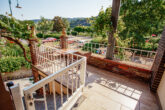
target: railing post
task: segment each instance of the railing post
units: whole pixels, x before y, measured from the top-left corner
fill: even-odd
[[[15,107],[16,110],[25,110],[23,103],[20,89],[20,85],[18,84],[16,85],[15,85],[10,88],[11,90],[12,95]]]
[[[81,64],[82,67],[81,68],[80,79],[81,85],[85,86],[83,85],[85,85],[86,71],[86,57],[84,57],[84,59],[82,63]]]
[[[30,94],[24,94],[25,98],[26,109],[29,110],[35,110],[34,102],[32,93]]]

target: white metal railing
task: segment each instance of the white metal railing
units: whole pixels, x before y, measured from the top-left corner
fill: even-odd
[[[114,53],[113,51],[114,55],[114,60],[119,61],[124,61],[124,62],[126,61],[127,63],[130,62],[141,64],[149,66],[152,66],[154,60],[157,52],[155,51],[150,51],[138,49],[131,48],[127,48],[123,47],[115,46]],[[79,51],[88,51],[97,55],[99,55],[105,57],[107,49],[107,43],[93,43],[89,41],[83,41],[85,42],[70,40],[68,40],[68,47],[69,49],[73,49]]]
[[[121,61],[127,61],[145,65],[152,66],[154,60],[157,52],[155,51],[150,51],[138,49],[130,48],[128,48],[116,46],[115,47],[113,54],[114,52],[114,60]],[[77,49],[83,51],[88,51],[95,54],[100,55],[104,57],[105,57],[107,49],[107,43],[102,44],[98,43],[94,43],[87,41],[83,43],[75,42],[71,43],[73,44],[68,44],[70,45],[69,47],[73,49]]]
[[[39,48],[36,44],[35,47],[37,59],[37,63],[36,68],[37,68],[45,74],[49,75],[48,76],[44,78],[30,86],[24,89],[25,101],[27,110],[33,110],[37,109],[37,107],[35,103],[39,101],[44,102],[44,106],[45,105],[43,109],[46,110],[52,105],[47,102],[47,90],[51,88],[52,92],[49,94],[52,94],[54,110],[59,109],[63,110],[70,109],[77,99],[81,96],[82,90],[85,84],[86,64],[86,58],[75,54],[63,52],[58,50],[55,48],[43,45],[42,44]],[[36,98],[35,95],[37,90],[39,90],[43,92],[42,98]],[[60,97],[60,102],[56,102],[58,101],[57,99],[56,92],[60,92],[61,96]],[[57,106],[57,103],[60,103],[60,106]],[[64,97],[66,97],[66,100],[64,100]]]
[[[120,47],[116,46],[114,52],[114,58],[117,60],[124,61],[128,61],[136,63],[145,65],[152,66],[153,63],[157,52],[153,51],[150,51],[138,49],[128,48]]]

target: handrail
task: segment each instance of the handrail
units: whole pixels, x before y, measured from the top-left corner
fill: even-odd
[[[35,110],[35,105],[34,101],[44,101],[45,106],[45,110],[47,110],[48,109],[46,95],[46,88],[49,87],[49,89],[52,88],[54,107],[55,110],[57,109],[56,100],[56,91],[60,90],[61,98],[61,104],[60,109],[71,107],[71,104],[75,104],[74,103],[78,98],[80,95],[85,84],[86,66],[86,57],[85,57],[71,53],[64,53],[58,50],[56,51],[54,51],[55,48],[47,46],[43,46],[43,45],[40,47],[35,47],[34,49],[38,50],[41,49],[40,51],[36,52],[37,60],[39,60],[40,61],[36,64],[38,65],[32,65],[36,70],[45,74],[43,79],[40,80],[32,85],[28,87],[23,90],[25,95],[25,101],[27,109],[28,110]],[[41,89],[42,87],[43,93],[43,97],[42,99],[38,99],[34,98],[33,93],[36,91]],[[59,55],[60,56],[56,58],[58,59],[52,59],[52,55],[55,55],[53,54],[58,53]],[[67,99],[67,101],[64,101],[64,96],[63,92],[66,91]],[[44,66],[41,68],[39,67],[43,65],[44,63]],[[54,53],[50,53],[53,51]],[[58,64],[56,63],[58,60]],[[41,53],[44,52],[44,54]],[[62,79],[66,78],[65,79],[65,80]],[[71,93],[69,91],[70,89]],[[50,74],[47,73],[52,73]],[[57,85],[58,82],[58,87]],[[48,86],[45,85],[50,85]]]
[[[30,92],[32,92],[39,89],[40,88],[44,85],[45,85],[52,81],[56,78],[59,77],[57,76],[63,73],[65,73],[71,68],[72,68],[77,65],[81,63],[83,62],[81,61],[83,61],[87,58],[83,57],[85,58],[78,60],[80,61],[77,61],[70,65],[64,68],[63,68],[60,70],[48,76],[43,79],[41,79],[41,80],[37,82],[32,85],[28,86],[29,87],[24,88],[24,93],[26,94]]]

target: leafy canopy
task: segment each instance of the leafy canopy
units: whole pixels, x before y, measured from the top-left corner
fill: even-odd
[[[30,59],[28,59],[27,55],[26,50],[23,45],[20,41],[20,39],[30,40],[28,39],[30,39],[30,35],[31,33],[29,28],[31,28],[29,27],[35,24],[31,21],[23,21],[17,20],[13,17],[9,17],[2,15],[0,15],[0,25],[1,37],[7,38],[6,39],[14,42],[18,45],[19,45],[22,50],[23,50],[24,56],[26,60],[26,61],[31,62]]]
[[[45,34],[50,31],[52,30],[53,26],[53,22],[44,18],[45,17],[41,17],[41,19],[37,24],[37,30],[43,34]]]
[[[145,42],[144,38],[147,36],[151,36],[151,34],[155,34],[158,35],[162,33],[163,28],[165,24],[165,1],[163,0],[122,0],[120,15],[124,23],[124,27],[125,27],[119,34],[122,39],[132,38],[131,42],[133,42],[139,45],[141,45],[145,44]]]
[[[53,20],[54,24],[53,25],[53,31],[60,32],[61,32],[64,27],[65,27],[63,21],[61,17],[57,16],[55,16]]]
[[[5,31],[10,32],[11,35],[9,36],[11,37],[19,39],[29,39],[30,34],[30,30],[28,30],[28,27],[34,25],[34,22],[32,21],[22,21],[18,20],[13,17],[9,17],[2,15],[0,15],[0,29],[7,30]]]
[[[92,22],[95,31],[99,34],[100,34],[104,37],[105,37],[107,32],[110,33],[111,32],[113,28],[112,24],[111,17],[112,8],[111,7],[107,8],[104,12],[103,8],[101,9],[98,15],[95,19],[93,23]]]

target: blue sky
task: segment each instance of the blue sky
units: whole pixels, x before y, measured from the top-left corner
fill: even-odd
[[[96,16],[103,5],[104,9],[111,5],[112,4],[112,0],[18,0],[20,5],[22,8],[23,9],[19,9],[15,8],[16,4],[17,4],[16,0],[11,0],[12,4],[13,16],[17,18],[18,19],[24,20],[27,19],[39,19],[41,15],[42,16],[46,18],[52,19],[54,16],[69,17],[87,17]],[[6,12],[10,13],[9,8],[8,0],[0,0],[0,14],[5,14]]]

